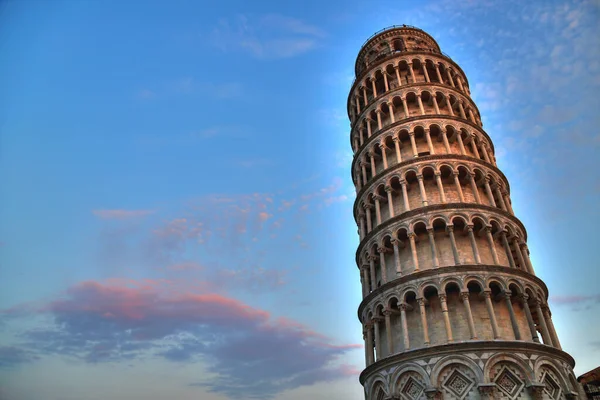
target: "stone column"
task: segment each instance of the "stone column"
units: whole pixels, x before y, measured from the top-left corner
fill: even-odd
[[[449,69],[446,69],[447,75],[451,86],[455,88],[456,87],[453,80]]]
[[[386,309],[383,313],[385,320],[386,337],[387,341],[387,348],[388,356],[394,354],[393,343],[392,333],[391,320],[391,311]]]
[[[393,218],[395,215],[394,211],[393,198],[393,190],[390,185],[386,185],[384,188],[387,194],[388,210],[390,218]]]
[[[522,270],[527,271],[527,265],[526,265],[520,250],[520,248],[518,240],[516,236],[513,236],[512,241],[513,239],[513,246],[517,255],[517,258],[519,262],[519,266],[520,266]]]
[[[489,288],[483,290],[482,294],[485,300],[486,306],[490,320],[494,340],[500,337],[496,318],[491,297],[491,291]]]
[[[417,81],[414,73],[412,61],[408,63],[408,67],[413,83],[416,83]]]
[[[391,240],[392,245],[393,245],[395,265],[397,274],[402,274],[402,267],[399,253],[399,249],[400,241],[395,238]]]
[[[408,109],[407,103],[406,101],[406,97],[405,96],[401,97],[401,98],[403,106],[404,114],[405,112],[405,118],[409,118],[410,116]]]
[[[371,287],[371,291],[374,291],[377,287],[376,273],[375,266],[375,256],[372,255],[368,257],[369,263],[370,273]]]
[[[358,116],[361,112],[360,102],[360,98],[359,95],[355,95],[355,101],[357,114]]]
[[[481,260],[473,230],[473,225],[467,225],[468,234],[470,241],[475,261],[476,264],[481,264]]]
[[[520,244],[522,253],[528,268],[529,273],[534,274],[535,274],[530,258],[528,248],[526,243],[525,242],[521,242]]]
[[[446,130],[444,129],[440,132],[442,132],[442,139],[448,155],[452,153],[448,139]]]
[[[373,149],[371,149],[368,153],[368,154],[370,158],[371,175],[371,179],[375,177],[377,173],[375,161],[375,153]]]
[[[366,167],[366,163],[365,161],[361,161],[360,164],[363,177],[364,184],[366,185],[368,180],[367,176]]]
[[[467,111],[469,115],[469,117],[471,121],[472,122],[476,124],[477,122],[477,121],[471,108],[468,108]]]
[[[474,323],[469,300],[469,292],[461,292],[460,295],[462,299],[467,315],[471,339],[477,339]]]
[[[487,145],[484,143],[482,143],[482,146],[484,159],[486,162],[491,164],[490,158],[489,157]]]
[[[375,205],[376,218],[376,222],[377,226],[381,224],[382,223],[381,212],[380,201],[384,198],[377,194],[374,194],[373,197]]]
[[[459,195],[459,200],[464,203],[465,201],[464,196],[460,182],[459,178],[459,174],[457,171],[453,171],[452,173],[453,175],[456,188]]]
[[[430,244],[432,254],[432,258],[433,266],[435,267],[439,267],[439,262],[437,254],[435,241],[434,230],[433,228],[427,228]]]
[[[558,339],[557,333],[556,333],[553,322],[551,317],[551,313],[548,306],[546,305],[542,309],[548,330],[554,346],[555,347],[561,350],[562,350],[562,348]]]
[[[383,166],[384,170],[388,168],[388,163],[386,151],[387,148],[384,143],[380,143],[379,145],[382,155]]]
[[[430,152],[431,155],[435,154],[435,152],[431,138],[429,128],[426,128],[424,131],[425,136],[427,141]]]
[[[426,63],[421,62],[421,64],[424,76],[427,83],[430,83],[430,80],[428,72],[426,67]]]
[[[460,148],[461,155],[466,156],[467,154],[462,137],[461,132],[459,131],[455,131],[455,133],[456,139],[459,145],[459,150]]]
[[[372,204],[368,203],[367,202],[364,206],[366,214],[367,226],[367,233],[369,233],[372,231],[372,227],[371,208],[373,207]]]
[[[397,78],[398,84],[398,86],[401,86],[402,84],[401,78],[399,72],[399,67],[398,65],[394,65],[395,73]]]
[[[443,183],[441,179],[441,173],[438,171],[436,171],[435,174],[436,183],[438,187],[438,189],[440,193],[441,202],[444,203],[446,203],[446,199],[444,190],[443,185]]]
[[[447,342],[450,343],[453,341],[453,338],[451,326],[448,309],[447,304],[447,297],[445,293],[443,294],[439,294],[438,292],[438,295],[440,302],[444,320],[447,337]]]
[[[432,100],[434,107],[434,108],[436,115],[439,115],[440,113],[439,106],[436,99],[435,92],[432,96]]]
[[[476,138],[475,134],[471,134],[471,139],[470,141],[472,150],[476,158],[480,159],[480,155],[476,144]]]
[[[423,180],[424,178],[422,174],[418,174],[417,177],[419,185],[422,202],[423,207],[424,206],[427,206],[428,204],[427,196]]]
[[[439,82],[443,84],[443,80],[439,69],[439,65],[436,63],[434,63],[435,68],[437,77]]]
[[[366,234],[365,225],[365,216],[364,211],[361,210],[361,212],[359,212],[360,233],[360,239],[363,240]]]
[[[400,182],[402,190],[403,201],[404,205],[404,211],[410,211],[410,207],[409,202],[407,191],[407,183],[404,179],[400,181]]]
[[[486,226],[485,229],[486,234],[490,248],[493,260],[495,265],[500,265],[500,264],[496,250],[495,245],[495,243],[491,232],[492,228],[491,226]]]
[[[516,266],[509,243],[506,236],[506,232],[501,230],[500,234],[502,242],[506,252],[510,267],[512,268],[516,268]]]
[[[362,87],[363,97],[365,105],[365,109],[367,108],[368,102],[368,98],[366,90],[366,86],[363,86]],[[365,84],[366,85],[366,81]]]
[[[367,359],[367,365],[370,365],[374,363],[374,350],[373,341],[372,324],[368,323],[367,325],[366,323],[367,343],[366,347]]]
[[[479,194],[477,185],[475,181],[474,176],[472,173],[468,173],[469,181],[470,179],[471,188],[473,192],[476,203],[481,204],[482,204],[481,201]]]
[[[404,351],[406,351],[410,349],[409,338],[407,322],[406,313],[408,306],[406,303],[400,303],[399,306],[400,311],[401,315],[401,321],[402,331],[403,337]]]
[[[445,96],[446,101],[449,113],[451,116],[455,116],[454,112],[453,111],[452,106],[450,102],[450,98],[449,96]]]
[[[395,136],[394,136],[392,140],[393,140],[395,148],[397,160],[397,164],[398,163],[402,162],[402,158],[401,153],[399,141],[400,143],[400,141],[399,137]]]
[[[514,215],[514,210],[513,212],[512,206],[509,195],[507,191],[502,192],[505,203],[505,204],[510,214]]]
[[[506,301],[507,307],[509,311],[510,319],[514,334],[516,340],[521,340],[521,336],[516,318],[512,304],[511,297],[511,291],[505,291],[504,294]]]
[[[390,117],[390,122],[391,124],[395,123],[394,111],[393,104],[394,103],[390,102],[388,104],[387,102],[388,108],[388,109]]]
[[[379,259],[381,272],[382,282],[383,284],[387,283],[387,270],[386,266],[385,257],[386,248],[382,247],[381,247],[377,249],[377,250],[379,254]]]
[[[382,128],[381,112],[383,112],[379,108],[375,110],[377,118],[378,128],[378,130],[381,130]]]
[[[411,248],[413,263],[415,267],[415,272],[419,271],[419,266],[417,252],[415,240],[415,233],[411,232],[407,234],[409,235],[408,236]]]
[[[424,298],[417,298],[417,300],[419,307],[423,332],[423,338],[425,347],[426,346],[428,346],[430,342],[429,337],[428,330],[428,326],[426,317],[425,300]]]
[[[426,115],[425,112],[421,97],[421,93],[420,92],[417,96],[417,99],[419,107],[421,114],[422,115]]]
[[[411,144],[413,152],[413,157],[416,158],[418,157],[418,151],[416,143],[414,136],[415,135],[414,131],[410,131],[409,134]]]
[[[551,338],[541,307],[542,303],[539,299],[535,299],[535,307],[538,321],[541,329],[542,339],[544,344],[551,346],[553,345]]]
[[[535,325],[528,302],[529,296],[526,294],[522,294],[520,297],[521,300],[524,308],[530,332],[531,337],[534,342],[538,343],[540,342]]]
[[[386,92],[390,91],[389,90],[389,88],[387,76],[387,72],[383,72],[383,75],[382,73],[384,80],[385,93]]]
[[[368,367],[370,365],[369,360],[369,351],[367,335],[367,331],[366,324],[363,324],[363,340],[365,344],[364,345],[365,353],[364,351],[365,359],[365,365]]]
[[[464,93],[464,89],[462,85],[461,79],[457,76],[456,79],[456,83],[458,84],[460,91]]]
[[[490,179],[489,177],[485,177],[484,180],[484,184],[487,196],[490,203],[492,207],[497,207],[497,206],[494,200],[490,185]]]
[[[372,135],[371,123],[371,119],[368,117],[365,118],[365,122],[367,129],[367,137],[371,137]]]
[[[375,352],[375,360],[377,361],[381,359],[381,339],[379,327],[379,316],[376,316],[372,321],[374,329]]]
[[[504,200],[502,194],[498,185],[495,185],[494,190],[495,188],[496,195],[498,198],[498,202],[500,203],[500,207],[503,211],[508,212],[507,208],[504,202]]]
[[[455,263],[456,265],[460,265],[461,264],[457,248],[453,229],[453,225],[448,225],[447,227],[447,231],[450,238],[452,250],[454,258]]]
[[[377,96],[378,96],[376,86],[376,82],[374,76],[373,76],[370,78],[371,80],[373,95],[374,100]]]
[[[368,267],[363,265],[361,268],[361,272],[363,277],[364,286],[364,290],[363,297],[365,297],[370,293],[369,282],[369,278]]]

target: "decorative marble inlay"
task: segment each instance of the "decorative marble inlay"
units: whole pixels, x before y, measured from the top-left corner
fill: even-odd
[[[546,373],[544,378],[543,380],[544,386],[545,384],[544,391],[553,399],[558,399],[560,392],[560,387],[556,382],[550,375],[551,374]]]
[[[406,396],[409,400],[414,400],[418,399],[421,395],[423,391],[424,387],[417,381],[411,377],[405,384],[402,390],[401,389],[402,394]]]
[[[443,386],[459,398],[463,398],[473,385],[473,382],[459,371],[455,369],[446,380]]]
[[[500,374],[499,373],[495,381],[498,388],[509,397],[513,399],[520,393],[524,385],[522,381],[507,369],[505,367]]]

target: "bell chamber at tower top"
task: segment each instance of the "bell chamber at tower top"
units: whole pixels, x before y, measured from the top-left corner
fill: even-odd
[[[356,75],[358,76],[376,62],[400,52],[422,52],[441,53],[439,46],[434,39],[422,30],[406,25],[389,27],[375,34],[365,42],[357,58],[355,69]]]

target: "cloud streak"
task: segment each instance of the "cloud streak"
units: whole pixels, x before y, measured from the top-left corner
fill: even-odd
[[[247,15],[239,15],[232,19],[220,19],[218,26],[213,29],[211,36],[211,43],[225,52],[240,51],[248,53],[257,59],[274,59],[295,57],[318,47],[320,42],[327,34],[321,29],[298,19],[275,14],[269,14],[258,17]]]
[[[95,209],[97,210],[92,210],[92,214],[101,219],[107,220],[114,219],[120,219],[118,220],[137,218],[149,215],[155,213],[155,210],[137,210],[115,209]]]

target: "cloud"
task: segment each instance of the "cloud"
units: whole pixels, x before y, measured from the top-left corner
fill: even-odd
[[[98,209],[96,210],[92,210],[92,213],[97,217],[101,219],[128,219],[141,217],[146,216],[152,214],[156,212],[155,210],[136,210],[114,209]]]
[[[272,59],[293,57],[307,52],[317,47],[326,34],[323,30],[298,19],[275,14],[269,14],[258,17],[254,16],[240,15],[231,20],[225,19],[220,20],[217,27],[213,29],[211,36],[211,43],[225,52],[234,51],[244,51],[259,59]]]
[[[13,346],[0,346],[0,368],[9,368],[17,366],[21,364],[26,363],[32,362],[40,358],[28,350]]]
[[[600,294],[593,295],[588,295],[558,296],[550,296],[550,302],[555,305],[559,306],[568,305],[574,306],[587,305],[593,304],[600,303]]]
[[[338,345],[326,337],[292,320],[272,317],[269,312],[252,307],[233,298],[213,293],[195,294],[177,291],[170,293],[161,292],[160,286],[135,281],[108,284],[88,280],[71,287],[60,298],[35,309],[35,314],[47,315],[53,321],[51,325],[23,332],[24,346],[41,355],[48,354],[72,357],[86,363],[96,363],[139,359],[145,357],[160,357],[173,362],[203,362],[216,377],[192,384],[234,398],[270,398],[280,392],[301,386],[341,378],[352,372],[347,366],[336,367],[332,366],[340,356],[354,349],[360,349],[362,345]],[[5,354],[15,363],[26,359],[24,351],[17,348],[0,348],[0,357]],[[31,315],[31,307],[23,306],[19,310],[21,316]]]

